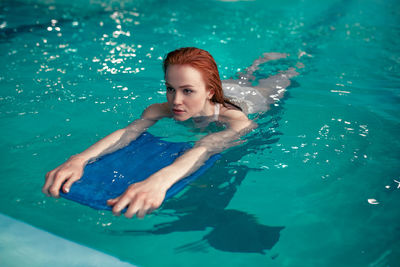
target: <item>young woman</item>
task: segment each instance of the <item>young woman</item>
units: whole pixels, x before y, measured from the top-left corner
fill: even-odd
[[[120,215],[121,211],[126,208],[125,216],[129,218],[135,215],[140,218],[150,213],[161,205],[165,197],[166,192],[174,183],[196,171],[211,155],[221,151],[237,143],[239,137],[255,127],[255,123],[250,120],[242,110],[249,112],[255,112],[262,109],[267,110],[272,102],[268,99],[272,96],[278,98],[282,97],[283,92],[278,91],[290,85],[289,78],[297,73],[292,70],[276,75],[271,78],[259,81],[259,87],[255,88],[251,86],[252,75],[261,63],[285,56],[281,54],[264,54],[264,57],[257,60],[247,70],[246,74],[239,74],[239,80],[228,80],[224,85],[225,89],[233,96],[231,101],[225,98],[217,66],[213,58],[207,51],[191,47],[171,51],[165,59],[163,64],[167,97],[167,102],[154,104],[145,109],[140,119],[136,120],[124,128],[114,132],[99,141],[81,153],[71,156],[66,162],[46,174],[46,180],[42,190],[48,196],[59,197],[59,191],[68,192],[72,184],[82,177],[85,165],[89,162],[123,147],[127,145],[159,120],[163,118],[172,118],[177,121],[193,120],[195,126],[204,127],[214,121],[225,125],[224,130],[207,135],[197,142],[194,147],[179,157],[170,165],[153,174],[144,181],[133,184],[119,197],[108,200],[107,204],[113,207],[112,210],[115,215]],[[258,103],[262,108],[252,104],[250,100],[235,96],[234,92],[238,91],[249,92],[248,96],[252,97],[256,94]]]

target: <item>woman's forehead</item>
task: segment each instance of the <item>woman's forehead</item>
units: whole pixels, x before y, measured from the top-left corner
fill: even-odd
[[[204,84],[203,78],[201,72],[194,68],[188,65],[171,65],[167,68],[166,73],[165,81],[173,86],[173,83],[178,84],[180,85],[185,84],[197,85]]]

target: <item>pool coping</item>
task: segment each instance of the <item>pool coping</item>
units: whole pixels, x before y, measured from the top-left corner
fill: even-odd
[[[75,266],[100,267],[104,266],[123,267],[129,267],[136,266],[126,262],[124,262],[117,258],[99,251],[65,239],[10,217],[4,214],[0,213],[0,262],[6,266],[34,266],[57,266],[66,267]]]

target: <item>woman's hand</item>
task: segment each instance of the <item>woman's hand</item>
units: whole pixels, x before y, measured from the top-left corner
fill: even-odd
[[[135,214],[139,218],[143,218],[147,214],[149,214],[156,209],[161,206],[166,194],[167,189],[165,189],[165,185],[163,185],[161,177],[150,176],[150,177],[143,181],[130,185],[126,191],[120,196],[116,198],[107,201],[107,205],[113,206],[112,211],[115,215],[119,216],[122,210],[126,208],[127,209],[124,215],[128,218],[132,218]]]
[[[46,180],[44,185],[41,191],[48,196],[59,197],[59,192],[62,185],[63,185],[62,189],[64,193],[68,193],[70,188],[73,183],[81,178],[83,174],[83,171],[87,161],[83,158],[77,155],[71,157],[64,163],[46,174]]]

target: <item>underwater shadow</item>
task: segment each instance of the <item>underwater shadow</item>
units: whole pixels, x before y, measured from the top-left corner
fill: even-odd
[[[213,229],[200,240],[189,243],[176,248],[176,252],[196,251],[209,245],[216,249],[228,252],[255,253],[266,254],[264,250],[269,250],[279,241],[280,231],[285,227],[272,227],[260,224],[259,224],[254,216],[247,213],[236,210],[214,210],[208,209],[207,212],[211,218],[209,219],[209,223],[212,222]]]

